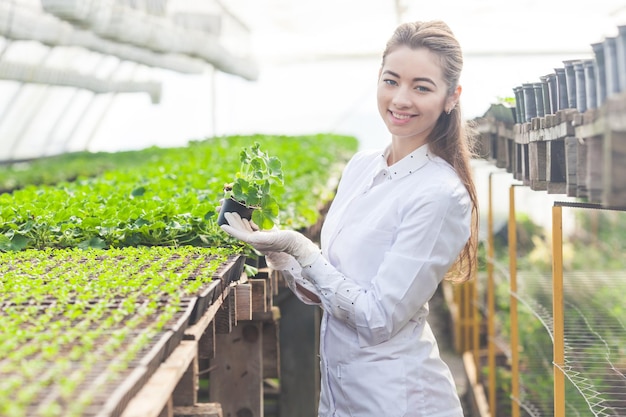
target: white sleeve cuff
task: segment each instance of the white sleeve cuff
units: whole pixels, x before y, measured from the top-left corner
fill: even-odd
[[[319,303],[312,300],[297,289],[296,283],[312,293],[317,295],[317,290],[313,284],[303,279],[301,275],[302,269],[300,265],[293,256],[283,252],[269,252],[264,255],[269,268],[280,272],[290,290],[303,302],[310,305],[319,305]]]
[[[314,285],[320,297],[323,307],[335,317],[345,322],[351,327],[356,328],[355,317],[355,304],[357,297],[364,291],[357,284],[347,278],[333,267],[323,256],[319,256],[311,265],[303,268],[302,272],[302,276]]]

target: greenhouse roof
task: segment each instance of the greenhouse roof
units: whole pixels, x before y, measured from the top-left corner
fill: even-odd
[[[465,65],[462,81],[464,114],[468,119],[482,115],[494,101],[513,95],[512,88],[551,72],[565,60],[592,57],[591,44],[617,34],[618,26],[626,23],[626,6],[622,0],[603,0],[578,4],[563,0],[503,2],[493,0],[424,2],[335,0],[302,1],[284,0],[151,0],[95,0],[87,3],[68,0],[0,0],[0,161],[19,160],[79,150],[106,151],[153,146],[178,146],[192,139],[225,134],[268,133],[302,134],[327,131],[357,136],[366,148],[387,141],[387,132],[378,117],[375,102],[375,80],[384,44],[399,21],[442,19],[450,25],[464,47]]]

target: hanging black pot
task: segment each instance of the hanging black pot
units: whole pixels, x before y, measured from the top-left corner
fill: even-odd
[[[565,72],[566,83],[567,93],[567,108],[571,108],[573,109],[577,108],[577,96],[576,89],[577,91],[576,80],[576,76],[575,72],[574,63],[578,61],[575,60],[567,60],[563,61]]]
[[[557,110],[562,110],[568,108],[568,95],[566,77],[564,68],[555,68],[555,72],[557,79],[557,89],[558,95],[557,106]]]
[[[517,86],[513,88],[516,101],[515,113],[516,119],[516,123],[523,123],[525,110],[524,109],[524,100],[522,88],[521,86]]]
[[[616,53],[617,61],[618,77],[619,91],[622,92],[626,91],[626,25],[618,26],[618,34],[616,38]]]
[[[619,92],[619,85],[617,61],[616,37],[606,37],[604,43],[604,54],[606,74],[606,91],[607,97]]]
[[[251,219],[254,208],[248,207],[241,203],[231,198],[228,198],[223,201],[217,222],[220,226],[224,224],[228,224],[227,220],[224,217],[224,213],[231,212],[235,212],[239,214],[241,218],[244,218],[249,220]]]
[[[542,83],[533,83],[533,85],[535,100],[536,115],[539,117],[544,117],[545,115],[545,110],[543,96],[543,90]]]
[[[533,83],[523,83],[522,85],[523,91],[525,112],[524,119],[525,122],[531,122],[532,118],[537,117],[537,111],[535,97],[535,92]]]
[[[581,114],[587,110],[586,93],[586,86],[584,70],[584,65],[583,61],[576,61],[574,64],[574,68],[576,83],[576,108]]]
[[[540,77],[541,83],[541,95],[543,104],[544,114],[545,115],[552,114],[551,107],[549,91],[548,80],[548,76],[542,76]]]
[[[555,114],[558,109],[558,94],[557,81],[557,77],[555,73],[552,73],[547,75],[547,80],[549,92],[550,106],[550,114]]]
[[[605,101],[607,92],[606,87],[606,70],[604,54],[604,46],[603,42],[592,43],[591,45],[594,53],[595,61],[596,89],[596,103],[599,108]]]
[[[584,67],[584,74],[586,90],[586,100],[587,108],[593,109],[597,108],[597,83],[595,69],[595,64],[593,59],[587,59],[583,61]]]

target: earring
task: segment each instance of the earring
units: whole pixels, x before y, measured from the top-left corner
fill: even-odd
[[[450,115],[453,108],[451,108],[447,110],[446,113],[448,115]]]

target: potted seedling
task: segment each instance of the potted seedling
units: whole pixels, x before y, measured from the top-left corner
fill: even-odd
[[[261,229],[270,229],[276,224],[279,211],[279,206],[276,199],[271,195],[272,187],[283,186],[283,174],[280,160],[276,157],[271,157],[260,149],[258,141],[253,146],[244,148],[240,155],[241,165],[240,169],[236,174],[233,182],[225,185],[224,189],[225,195],[218,219],[218,225],[225,224],[224,213],[229,212],[238,212],[242,218],[252,219]]]

